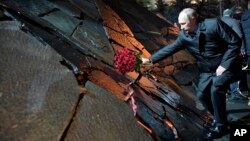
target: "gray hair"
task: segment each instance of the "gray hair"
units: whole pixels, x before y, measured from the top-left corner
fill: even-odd
[[[227,16],[232,17],[233,14],[233,10],[229,9],[225,9],[223,12],[223,16]]]
[[[188,19],[197,19],[198,18],[198,14],[197,13],[194,9],[190,8],[187,8],[183,9],[180,13],[181,15],[181,13],[186,15]]]

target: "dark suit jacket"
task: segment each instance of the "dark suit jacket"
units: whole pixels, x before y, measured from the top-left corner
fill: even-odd
[[[161,60],[175,52],[176,52],[182,49],[186,49],[195,57],[197,61],[198,67],[201,73],[211,73],[215,72],[219,65],[220,65],[230,71],[237,73],[240,69],[240,63],[239,56],[241,41],[238,35],[227,25],[219,19],[206,19],[198,24],[197,30],[196,32],[196,36],[192,38],[188,35],[182,30],[180,31],[179,35],[175,41],[171,44],[166,46],[159,50],[155,53],[150,58],[153,63]]]
[[[250,9],[246,10],[248,11],[245,11],[241,18],[241,20],[243,31],[245,38],[245,43],[248,57],[249,55],[250,57]]]
[[[241,49],[241,52],[245,52],[246,51],[244,37],[243,38],[242,28],[240,22],[239,22],[235,19],[228,16],[223,16],[221,19],[221,20],[231,27],[233,30],[233,32],[234,30],[241,39],[242,41]]]

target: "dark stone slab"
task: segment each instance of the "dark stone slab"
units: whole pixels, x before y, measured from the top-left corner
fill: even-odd
[[[101,15],[100,17],[98,10],[94,1],[95,0],[71,0],[71,2],[74,6],[78,8],[82,11],[87,15],[92,18],[96,20],[100,20],[101,19]]]
[[[48,46],[45,46],[33,37],[17,29],[20,24],[13,22],[0,22],[0,69],[1,67],[0,76],[0,140],[5,141],[42,140],[40,141],[51,140],[59,140],[73,114],[73,110],[76,105],[80,91],[76,80],[72,72],[60,64],[61,58],[53,49]]]
[[[73,17],[61,11],[55,11],[51,13],[49,13],[49,14],[42,17],[44,19],[49,22],[62,31],[67,35],[70,36],[73,32],[77,26],[81,21],[76,18]]]
[[[81,105],[78,110],[78,112],[73,122],[68,134],[65,139],[67,141],[77,140],[96,141],[140,141],[138,140],[145,141],[151,141],[153,140],[148,133],[141,128],[137,123],[133,115],[132,111],[128,105],[122,101],[120,101],[116,98],[110,93],[89,81],[86,84],[87,92],[84,96],[80,104]]]
[[[83,13],[78,9],[71,3],[68,1],[55,1],[53,2],[55,6],[55,7],[68,14],[68,15],[80,18],[81,17],[81,13]]]
[[[102,25],[98,22],[90,18],[86,18],[80,26],[78,26],[72,36],[78,41],[93,52],[99,56],[106,62],[110,64],[113,64],[114,51],[108,39],[105,31]]]
[[[164,119],[165,119],[171,122],[178,132],[177,137],[185,140],[186,141],[190,141],[199,140],[201,136],[203,129],[203,125],[206,121],[201,111],[198,111],[195,107],[187,104],[188,100],[191,100],[186,97],[181,97],[176,93],[169,88],[163,83],[159,82],[155,83],[158,89],[153,89],[147,88],[144,90],[152,92],[150,96],[146,94],[140,93],[136,93],[136,96],[138,96],[138,100],[139,106],[138,114],[153,130],[157,135],[165,140],[174,140],[172,136],[173,133],[167,125],[164,126]],[[153,116],[156,120],[161,120],[163,124],[160,126],[157,122],[152,119]],[[153,111],[146,111],[145,106]],[[191,132],[188,131],[193,131]]]
[[[0,22],[0,29],[3,30],[12,30],[17,31],[15,30],[20,30],[21,26],[21,23],[16,21],[17,22],[11,21],[3,21],[5,22]],[[0,37],[3,36],[2,34]]]
[[[121,0],[110,0],[110,3],[121,17],[128,25],[129,27],[133,27],[132,31],[141,31],[145,32],[150,31],[155,31],[159,32],[159,28],[166,27],[170,27],[171,25],[170,23],[158,17],[154,14],[146,9],[146,8],[141,6],[133,0],[125,0],[127,1]]]
[[[23,10],[28,11],[33,14],[36,15],[38,15],[46,13],[50,11],[56,7],[48,0],[20,0],[16,1],[2,0],[5,2],[3,3],[7,3],[13,5],[14,5]]]

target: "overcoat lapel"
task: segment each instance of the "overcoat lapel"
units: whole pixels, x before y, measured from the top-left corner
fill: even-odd
[[[203,22],[198,25],[197,37],[199,41],[198,42],[199,51],[201,54],[204,53],[205,49],[204,46],[205,48],[205,40],[206,40],[204,32],[205,32],[206,28],[204,23]]]

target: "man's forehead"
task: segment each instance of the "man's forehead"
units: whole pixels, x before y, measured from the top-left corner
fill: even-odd
[[[181,12],[179,15],[178,19],[179,23],[186,23],[189,19],[187,17],[186,13]]]

